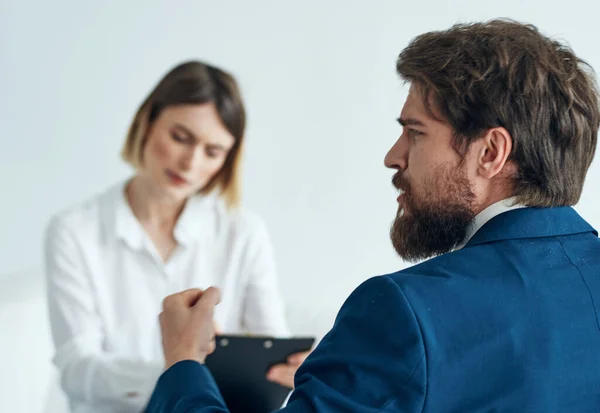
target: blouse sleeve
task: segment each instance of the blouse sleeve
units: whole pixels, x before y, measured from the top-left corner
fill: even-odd
[[[279,286],[273,248],[266,226],[263,221],[259,220],[250,243],[247,266],[249,273],[243,311],[243,327],[252,334],[285,337],[290,335],[285,316],[285,308]]]

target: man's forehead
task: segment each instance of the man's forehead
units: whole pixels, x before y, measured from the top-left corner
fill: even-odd
[[[429,109],[425,106],[423,91],[419,85],[412,83],[410,87],[409,92],[401,112],[400,117],[402,119],[406,118],[418,120],[421,123],[432,123],[430,122],[439,123],[437,122],[446,123],[448,122],[443,121],[441,115],[436,116],[437,110],[433,107],[435,106],[431,94],[429,101],[430,105]],[[430,109],[434,111],[434,113],[430,113]]]
[[[423,118],[421,117],[429,118],[425,107],[423,102],[422,95],[420,91],[416,86],[417,85],[412,84],[400,114],[401,118]]]

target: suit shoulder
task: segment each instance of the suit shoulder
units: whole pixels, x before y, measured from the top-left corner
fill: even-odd
[[[372,277],[364,281],[353,291],[345,302],[344,307],[349,306],[353,308],[359,307],[364,310],[371,307],[389,308],[390,305],[394,307],[405,307],[410,308],[410,304],[407,300],[403,290],[403,283],[393,276],[396,274],[386,274]]]
[[[402,289],[410,301],[430,298],[433,291],[441,297],[447,294],[451,296],[459,295],[475,286],[480,286],[481,270],[490,263],[481,264],[481,257],[486,255],[480,246],[456,251],[439,256],[387,275],[392,280]]]
[[[414,276],[437,278],[447,278],[450,276],[455,276],[469,271],[472,267],[474,257],[478,257],[481,247],[470,247],[472,248],[450,252],[409,267],[401,270],[389,275],[396,280],[409,280]]]

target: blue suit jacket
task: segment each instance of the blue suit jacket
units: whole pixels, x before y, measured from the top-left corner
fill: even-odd
[[[295,390],[284,413],[450,412],[455,413],[497,412],[600,413],[600,242],[595,231],[572,208],[527,209],[511,210],[494,218],[478,231],[464,248],[393,274],[372,278],[356,289],[342,307],[332,329],[297,372]],[[149,412],[183,412],[210,413],[227,411],[209,372],[203,365],[188,360],[175,365],[160,378],[148,407]]]

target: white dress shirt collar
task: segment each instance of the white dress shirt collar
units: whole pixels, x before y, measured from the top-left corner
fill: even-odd
[[[459,250],[465,246],[477,231],[478,231],[491,219],[505,212],[516,209],[523,208],[527,206],[517,203],[515,197],[510,197],[497,202],[489,206],[476,215],[476,216],[468,228],[467,233],[462,243],[454,249]]]
[[[203,219],[210,215],[201,213],[202,209],[216,207],[216,197],[213,193],[206,195],[197,195],[190,198],[187,202],[174,228],[174,236],[178,244],[186,246],[193,242],[200,241],[201,237],[206,235],[209,222],[203,222]],[[141,250],[147,241],[147,235],[142,225],[135,216],[127,200],[125,191],[129,181],[127,181],[122,185],[118,185],[114,188],[113,199],[115,203],[116,211],[115,229],[117,237],[121,239],[125,242],[132,248],[136,250]]]

